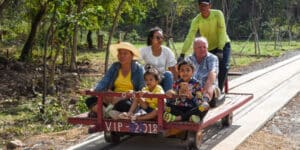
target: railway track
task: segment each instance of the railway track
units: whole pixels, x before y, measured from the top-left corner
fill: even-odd
[[[274,113],[284,106],[296,93],[300,91],[300,54],[284,61],[263,69],[242,76],[229,82],[231,94],[239,92],[244,93],[254,93],[254,99],[244,106],[234,112],[233,126],[227,128],[223,128],[218,123],[210,127],[205,131],[204,142],[201,149],[234,149],[250,135],[257,130],[274,115]],[[69,148],[72,149],[109,149],[116,150],[120,149],[125,150],[141,149],[145,150],[150,149],[183,149],[184,147],[179,139],[168,139],[156,136],[140,136],[128,139],[118,145],[110,145],[104,142],[104,138],[98,138],[102,136],[100,133],[95,140],[91,139],[86,143]]]

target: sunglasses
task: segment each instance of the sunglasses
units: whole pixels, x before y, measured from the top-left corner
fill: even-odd
[[[161,40],[163,40],[163,37],[161,36],[154,36],[154,39]]]

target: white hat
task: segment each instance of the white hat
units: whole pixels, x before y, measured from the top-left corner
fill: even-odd
[[[139,59],[141,55],[140,56],[140,51],[133,45],[131,43],[125,42],[121,42],[119,43],[110,45],[110,51],[113,57],[117,58],[118,50],[121,49],[125,49],[131,52],[132,52],[133,56],[134,61],[135,60],[138,60]]]

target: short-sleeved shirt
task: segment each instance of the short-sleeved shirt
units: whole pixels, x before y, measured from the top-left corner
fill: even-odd
[[[178,98],[172,99],[167,101],[168,104],[174,105],[182,107],[194,107],[198,106],[199,103],[202,98],[202,86],[200,82],[196,79],[195,78],[191,78],[188,82],[188,89],[192,94],[193,98],[192,99],[184,98]],[[174,83],[173,88],[178,95],[180,88],[180,83],[185,82],[181,79],[180,79]]]
[[[204,86],[207,80],[209,72],[213,71],[217,73],[218,75],[219,69],[219,65],[218,58],[213,54],[209,52],[208,52],[206,57],[204,57],[200,63],[198,63],[194,54],[190,56],[187,57],[186,60],[191,62],[195,67],[194,78],[200,81],[201,85]],[[212,84],[217,87],[218,85],[218,80],[214,80],[216,81]]]
[[[133,90],[133,85],[131,81],[131,72],[128,73],[127,76],[124,77],[122,73],[121,74],[121,70],[119,70],[118,75],[115,81],[114,86],[115,87],[114,91],[117,92],[127,92],[131,90]]]
[[[142,89],[143,92],[150,92],[154,94],[164,94],[164,90],[163,89],[160,85],[156,85],[156,86],[151,92],[147,86]],[[155,109],[157,108],[158,100],[157,98],[145,98],[145,100],[148,104],[150,108]]]
[[[159,56],[155,56],[153,55],[151,46],[147,46],[140,49],[142,58],[144,60],[145,64],[150,64],[157,68],[160,73],[164,73],[169,67],[172,67],[176,65],[177,63],[175,56],[171,49],[165,46],[161,46],[162,50],[161,55]]]

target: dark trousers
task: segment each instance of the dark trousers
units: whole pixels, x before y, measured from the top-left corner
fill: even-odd
[[[205,115],[206,115],[207,111],[202,112],[198,109],[198,105],[197,107],[182,107],[174,105],[169,105],[170,109],[171,107],[171,111],[170,113],[177,116],[181,116],[182,117],[182,121],[189,121],[190,116],[195,115],[199,116],[201,119],[202,121]]]
[[[230,67],[230,62],[231,50],[231,46],[229,42],[227,43],[226,43],[222,50],[216,49],[209,51],[214,54],[218,57],[219,61],[219,66],[218,83],[219,87],[222,92],[223,90],[224,84],[227,77],[228,71]]]
[[[118,111],[121,112],[128,112],[131,106],[132,102],[130,99],[123,99],[125,100],[121,100],[116,103],[113,108],[113,109]]]
[[[131,106],[132,102],[130,99],[124,99],[119,101],[114,105],[113,109],[118,111],[121,112],[128,112]],[[85,101],[86,104],[89,109],[90,109],[95,105],[97,104],[97,97],[95,96],[90,96],[92,97],[88,97]],[[107,104],[104,103],[103,104],[106,108]]]

